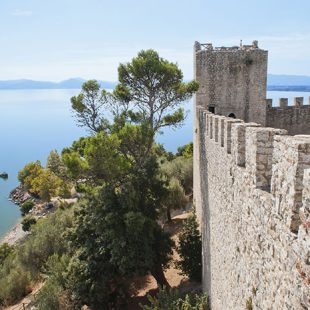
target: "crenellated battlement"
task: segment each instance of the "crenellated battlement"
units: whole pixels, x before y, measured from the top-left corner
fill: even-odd
[[[306,283],[310,277],[310,208],[310,135],[289,136],[286,130],[262,126],[256,123],[247,123],[242,120],[215,115],[199,105],[196,109],[196,127],[195,140],[200,144],[195,146],[195,180],[194,191],[200,193],[200,197],[195,196],[197,214],[200,219],[203,238],[207,243],[204,248],[204,287],[211,295],[211,302],[213,309],[242,309],[250,296],[253,300],[254,308],[263,309],[298,309],[309,307],[310,286]],[[252,292],[253,286],[257,291],[255,296]]]
[[[289,99],[287,98],[279,98],[277,105],[273,106],[273,99],[266,99],[266,104],[269,109],[271,108],[273,109],[286,108],[303,107],[304,105],[308,108],[310,108],[310,97],[309,97],[304,100],[305,98],[303,97],[294,97],[293,101],[293,105],[289,105]]]
[[[267,109],[266,114],[266,126],[274,127],[276,128],[287,129],[289,134],[293,135],[306,133],[310,134],[310,97],[305,100],[303,97],[295,97],[293,100],[292,105],[289,105],[289,101],[288,98],[280,98],[276,106],[273,106],[272,99],[267,99],[266,102]]]
[[[288,180],[292,180],[291,187],[295,190],[290,192],[291,208],[294,214],[289,225],[292,231],[298,232],[299,220],[299,210],[302,206],[302,195],[304,170],[310,167],[310,135],[287,136],[287,130],[264,127],[256,123],[246,123],[242,120],[234,119],[215,115],[200,107],[199,111],[202,115],[202,120],[206,129],[205,133],[208,143],[208,147],[212,147],[211,142],[222,148],[220,151],[230,155],[232,165],[243,168],[251,180],[251,184],[257,189],[261,189],[272,193],[275,205],[278,210],[279,196],[283,196],[283,191],[288,190],[283,187],[284,182],[288,185]],[[293,175],[288,175],[288,171],[295,169]]]
[[[194,172],[194,202],[202,233],[203,247],[203,286],[210,296],[212,310],[230,309],[234,310],[245,309],[250,299],[254,309],[310,309],[310,136],[304,134],[310,134],[310,100],[297,96],[289,106],[289,98],[281,98],[275,107],[271,99],[266,99],[267,62],[268,52],[259,48],[256,40],[252,45],[244,45],[229,47],[215,47],[210,43],[206,44],[194,43],[194,77],[201,84],[195,97]]]

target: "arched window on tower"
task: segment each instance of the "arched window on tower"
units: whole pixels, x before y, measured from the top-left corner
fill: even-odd
[[[236,117],[234,113],[230,113],[228,116],[228,117],[233,118],[235,119]]]

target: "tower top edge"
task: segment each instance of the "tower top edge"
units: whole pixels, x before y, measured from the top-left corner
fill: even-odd
[[[222,51],[226,52],[245,51],[251,51],[256,50],[263,51],[267,52],[268,51],[259,48],[258,45],[258,41],[256,40],[253,41],[251,45],[244,45],[242,42],[242,40],[240,40],[240,44],[235,46],[228,47],[226,46],[214,47],[212,43],[201,43],[196,41],[194,45],[194,48],[196,52],[203,51],[217,51],[215,52]]]

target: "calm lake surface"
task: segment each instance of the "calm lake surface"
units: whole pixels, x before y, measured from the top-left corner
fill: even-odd
[[[44,165],[49,152],[53,149],[60,151],[65,147],[71,145],[72,141],[77,139],[82,136],[87,134],[84,130],[76,126],[70,110],[70,98],[79,93],[79,90],[0,90],[0,141],[1,145],[0,160],[0,172],[5,171],[10,175],[7,181],[0,179],[0,239],[11,228],[16,224],[20,217],[19,208],[9,201],[8,197],[11,190],[18,185],[17,176],[18,171],[31,161],[40,160]],[[192,141],[192,102],[184,103],[185,110],[188,111],[188,116],[183,127],[177,130],[165,129],[164,134],[157,137],[157,141],[164,144],[167,150],[175,152],[177,147]],[[278,98],[282,97],[289,98],[291,105],[294,96],[302,96],[306,97],[304,102],[308,102],[309,93],[303,92],[280,92],[274,91],[268,93],[268,98],[273,98],[275,105]]]
[[[4,180],[0,179],[0,239],[10,229],[16,224],[20,217],[20,213],[18,207],[8,200],[9,192],[18,185],[17,175],[19,170],[23,168],[25,164],[38,159],[44,165],[50,151],[54,149],[60,151],[65,147],[71,145],[73,141],[88,133],[84,130],[76,126],[70,108],[70,98],[79,93],[79,89],[75,90],[0,90],[0,141],[1,145],[0,160],[0,172],[4,171],[9,174],[8,180]],[[192,141],[192,119],[190,113],[192,103],[188,102],[185,107],[189,114],[186,123],[182,128],[175,131],[167,129],[164,134],[158,136],[157,140],[165,145],[166,148],[171,151],[176,151],[177,147]]]

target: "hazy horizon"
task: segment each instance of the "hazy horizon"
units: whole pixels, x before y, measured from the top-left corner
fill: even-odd
[[[244,44],[250,44],[254,40],[258,40],[260,48],[269,50],[269,72],[276,74],[310,75],[310,35],[308,31],[308,12],[310,8],[310,1],[300,0],[297,4],[287,0],[266,1],[238,0],[233,2],[225,0],[219,2],[207,0],[194,0],[189,3],[187,0],[153,1],[131,0],[101,1],[95,0],[90,3],[82,0],[44,2],[37,0],[22,1],[18,0],[4,1],[0,5],[0,42],[2,47],[0,61],[0,80],[12,80],[22,78],[37,80],[59,81],[79,75],[86,79],[96,78],[100,80],[113,81],[117,80],[117,68],[120,63],[127,62],[141,50],[151,48],[157,50],[161,56],[173,62],[177,62],[184,73],[184,79],[191,79],[193,75],[193,46],[195,41],[211,42],[216,46],[226,46],[239,45],[241,38]]]

